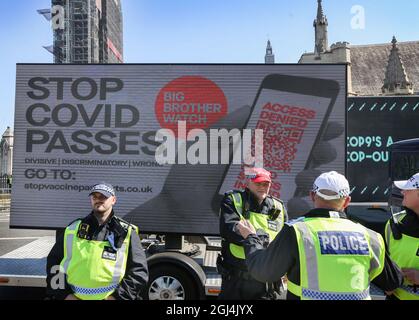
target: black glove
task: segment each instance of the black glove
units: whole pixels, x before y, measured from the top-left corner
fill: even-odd
[[[267,233],[262,229],[258,229],[257,231],[256,229],[256,234],[261,241],[262,241],[264,249],[265,248],[267,248],[269,244],[270,240],[269,234]]]

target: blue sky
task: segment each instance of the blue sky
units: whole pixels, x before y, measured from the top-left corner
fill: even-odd
[[[313,52],[314,30],[312,24],[317,12],[317,0],[311,0],[166,0],[122,0],[124,15],[124,61],[131,63],[263,63],[267,39],[271,40],[277,63],[296,63],[303,52]],[[52,56],[41,46],[52,44],[52,32],[49,23],[36,13],[36,9],[46,8],[50,7],[51,0],[22,0],[18,1],[2,0],[0,4],[0,25],[2,44],[0,60],[0,135],[9,126],[13,127],[14,115],[15,67],[16,63],[52,63]],[[323,0],[323,7],[329,23],[329,45],[338,41],[347,41],[352,44],[389,43],[394,34],[399,41],[419,41],[419,0]],[[365,29],[355,29],[350,26],[354,16],[350,9],[359,4],[365,11]]]

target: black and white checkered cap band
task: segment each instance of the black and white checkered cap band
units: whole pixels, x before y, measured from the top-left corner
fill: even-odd
[[[402,190],[418,190],[419,188],[419,173],[416,174],[407,180],[401,181],[394,181],[395,186]]]
[[[113,196],[114,194],[115,196],[114,190],[113,188],[107,185],[103,184],[100,184],[96,185],[92,188],[91,193],[95,192],[99,192],[103,191]]]
[[[313,185],[313,189],[312,191],[321,197],[326,200],[334,200],[344,198],[349,196],[350,194],[350,190],[346,188],[342,189],[339,190],[336,195],[328,195],[321,193],[319,189],[321,189],[315,184]],[[336,192],[335,190],[331,190],[329,191]]]
[[[414,188],[419,189],[419,182],[416,177],[417,176],[414,176],[410,178],[409,181],[413,189]]]

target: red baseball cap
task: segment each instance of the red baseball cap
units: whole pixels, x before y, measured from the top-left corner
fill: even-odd
[[[272,182],[271,177],[271,173],[263,168],[252,168],[250,169],[246,169],[245,174],[247,179],[248,179],[255,183],[262,182]]]

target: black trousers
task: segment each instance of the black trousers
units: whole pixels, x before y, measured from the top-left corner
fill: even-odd
[[[246,279],[233,275],[229,276],[222,276],[222,281],[221,292],[217,299],[222,300],[254,300],[267,299],[267,293],[266,284],[250,278]]]

